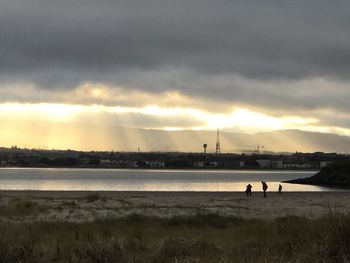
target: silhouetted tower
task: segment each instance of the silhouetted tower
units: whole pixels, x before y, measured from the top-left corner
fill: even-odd
[[[205,155],[206,153],[207,144],[203,144],[204,152]]]
[[[220,154],[220,140],[219,133],[219,129],[217,129],[217,133],[216,144],[216,154]]]

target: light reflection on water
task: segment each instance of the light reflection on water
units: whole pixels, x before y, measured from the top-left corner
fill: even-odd
[[[277,191],[278,185],[281,181],[311,176],[317,172],[309,171],[276,171],[252,170],[163,170],[101,169],[46,169],[24,168],[2,168],[0,171],[0,190],[61,190],[65,191],[74,190],[97,191],[208,191],[244,191],[247,184],[251,183],[253,187],[252,191],[261,191],[261,180],[267,181],[269,187],[268,191]],[[287,184],[283,183],[283,191],[330,191],[335,190],[323,187],[294,184]]]

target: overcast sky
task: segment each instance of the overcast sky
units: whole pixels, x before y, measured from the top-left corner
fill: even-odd
[[[233,131],[253,132],[263,130],[286,129],[292,128],[350,135],[350,88],[350,1],[312,0],[277,1],[201,0],[94,0],[1,0],[0,5],[0,104],[3,108],[0,114],[9,116],[9,112],[26,111],[21,120],[36,119],[38,110],[43,110],[47,119],[61,121],[88,122],[146,128],[181,129],[214,129],[218,126]],[[65,111],[65,119],[55,111]]]

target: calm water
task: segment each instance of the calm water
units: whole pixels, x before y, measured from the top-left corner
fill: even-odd
[[[305,171],[269,171],[255,170],[251,171],[235,170],[231,171],[225,170],[140,170],[124,169],[120,170],[100,169],[69,169],[27,168],[2,168],[0,171],[0,190],[68,190],[105,191],[109,190],[130,191],[244,191],[247,183],[252,183],[254,191],[261,190],[261,180],[267,181],[269,187],[269,191],[276,191],[280,181],[311,176],[317,172]],[[291,184],[283,184],[283,191],[324,191],[335,190],[323,187]]]

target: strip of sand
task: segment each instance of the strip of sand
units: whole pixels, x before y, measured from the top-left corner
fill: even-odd
[[[271,219],[288,216],[298,216],[312,218],[320,217],[333,210],[350,211],[350,192],[345,191],[333,192],[287,192],[280,194],[273,192],[268,194],[267,198],[263,198],[263,194],[259,192],[253,193],[252,197],[246,197],[244,192],[100,192],[66,191],[0,191],[0,222],[26,222],[47,221],[80,222],[118,218],[127,216],[131,214],[138,214],[146,216],[168,217],[179,216],[189,216],[201,213],[214,213],[226,216],[235,216],[245,218]]]

